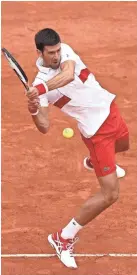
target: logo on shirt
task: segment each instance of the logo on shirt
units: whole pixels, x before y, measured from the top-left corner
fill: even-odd
[[[104,171],[106,171],[110,170],[110,167],[104,167]]]

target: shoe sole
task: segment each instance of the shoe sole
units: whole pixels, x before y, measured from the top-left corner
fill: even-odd
[[[55,249],[56,253],[56,254],[60,260],[63,264],[64,265],[69,268],[76,269],[77,267],[68,266],[63,263],[61,259],[61,256],[54,241],[52,238],[52,234],[51,233],[48,237],[48,241],[51,246]]]
[[[87,158],[85,158],[83,162],[84,167],[88,170],[91,171],[95,170],[94,169],[88,166],[86,162]]]

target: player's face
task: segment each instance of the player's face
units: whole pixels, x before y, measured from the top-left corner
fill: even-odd
[[[59,43],[53,46],[46,46],[45,45],[44,50],[42,54],[43,59],[46,67],[49,67],[53,69],[57,69],[60,65],[61,55],[61,43]]]

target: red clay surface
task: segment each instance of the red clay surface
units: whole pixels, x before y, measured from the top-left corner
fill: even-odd
[[[2,2],[2,46],[10,50],[21,64],[32,82],[36,73],[35,62],[36,57],[35,47],[33,39],[36,32],[45,27],[55,28],[60,34],[63,41],[71,45],[80,55],[89,68],[105,88],[117,94],[117,99],[121,112],[129,127],[131,147],[130,151],[117,156],[117,162],[126,169],[127,175],[121,182],[121,192],[119,201],[86,227],[80,234],[80,241],[76,246],[75,253],[137,253],[136,235],[137,225],[137,202],[136,197],[137,193],[136,184],[137,172],[136,168],[137,140],[136,113],[137,104],[136,89],[136,74],[137,66],[136,60],[137,34],[136,30],[137,22],[137,2],[131,2],[72,2],[59,2],[55,3],[43,2]],[[27,253],[54,253],[52,249],[47,242],[47,235],[61,228],[73,217],[80,206],[89,196],[94,194],[99,187],[95,175],[83,169],[83,158],[88,152],[80,137],[75,121],[67,117],[56,108],[51,106],[50,113],[51,128],[47,135],[43,135],[37,131],[27,110],[27,101],[24,95],[22,86],[2,55],[2,250],[2,254]],[[14,258],[2,259],[2,275],[70,275],[74,273],[78,275],[136,275],[136,258],[77,258],[79,269],[74,271],[67,269],[55,258],[35,259]],[[63,138],[62,131],[66,127],[72,127],[75,131],[75,137],[69,140]]]

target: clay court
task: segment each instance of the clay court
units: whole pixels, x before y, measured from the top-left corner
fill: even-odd
[[[132,275],[137,275],[137,237],[136,233],[137,227],[137,189],[136,185],[137,171],[137,129],[136,124],[137,96],[136,91],[137,73],[137,31],[137,2],[131,2],[2,2],[2,46],[9,50],[22,66],[29,78],[31,84],[36,74],[35,61],[37,57],[34,42],[34,36],[37,31],[48,26],[59,32],[63,42],[68,43],[81,57],[85,63],[103,87],[116,94],[120,110],[128,125],[130,134],[130,150],[117,156],[117,163],[126,169],[127,176],[120,181],[121,192],[119,201],[82,230],[79,235],[80,240],[76,245],[75,252],[80,256],[76,258],[79,268],[73,271],[64,267],[55,255],[50,255],[54,253],[47,241],[48,234],[56,231],[66,225],[75,214],[82,203],[99,189],[95,174],[85,170],[83,166],[83,158],[89,154],[82,141],[77,128],[76,122],[62,113],[55,107],[50,107],[50,131],[46,136],[37,131],[27,110],[27,100],[24,94],[24,88],[2,55],[2,275],[73,275]],[[75,132],[74,138],[68,140],[62,136],[62,132],[65,127],[72,127]],[[19,257],[19,254],[35,254],[35,257]],[[52,257],[38,257],[38,254],[48,255]],[[96,254],[108,254],[100,257]]]

